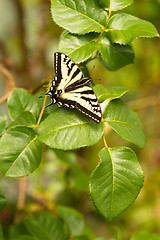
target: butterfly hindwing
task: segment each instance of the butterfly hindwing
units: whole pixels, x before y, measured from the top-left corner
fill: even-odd
[[[62,53],[58,52],[57,51],[54,55],[54,59],[55,69],[56,76],[52,84],[52,90],[54,85],[54,92],[50,90],[50,94],[48,94],[52,99],[52,101],[57,102],[60,106],[64,106],[70,108],[75,108],[81,112],[83,114],[92,120],[98,123],[101,121],[102,117],[101,109],[97,98],[92,88],[89,83],[90,79],[84,77],[83,73],[82,72],[78,66],[66,55]]]

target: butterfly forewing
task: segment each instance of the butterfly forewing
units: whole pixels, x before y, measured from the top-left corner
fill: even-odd
[[[54,56],[55,66],[55,72],[57,76],[55,78],[55,85],[57,90],[62,90],[62,92],[59,97],[58,100],[59,105],[63,105],[70,108],[75,108],[77,109],[86,116],[92,120],[98,123],[101,121],[102,117],[101,109],[99,103],[95,94],[89,83],[89,79],[85,78],[82,72],[78,66],[66,55],[62,53],[56,52]]]
[[[79,67],[66,55],[62,53],[56,52],[54,56],[55,56],[54,58],[56,63],[55,66],[55,72],[57,75],[58,79],[60,78],[64,80],[62,81],[60,81],[58,87],[58,89],[64,89],[68,87],[69,85],[73,84],[77,81],[78,81],[83,78],[84,78],[83,74]]]

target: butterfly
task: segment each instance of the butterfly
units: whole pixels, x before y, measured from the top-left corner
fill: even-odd
[[[89,83],[91,79],[85,78],[81,70],[74,61],[69,58],[66,54],[58,52],[54,52],[54,64],[55,72],[56,76],[55,76],[51,86],[48,93],[44,94],[50,97],[52,101],[47,107],[53,104],[58,103],[59,106],[64,106],[68,108],[74,109],[75,108],[90,119],[97,123],[100,123],[102,119],[102,115],[100,106],[97,98],[92,88]]]

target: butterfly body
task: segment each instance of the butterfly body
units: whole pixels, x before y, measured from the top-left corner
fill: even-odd
[[[90,79],[84,77],[83,73],[82,72],[78,66],[66,55],[62,53],[56,52],[54,55],[54,63],[56,76],[52,82],[52,86],[51,86],[49,91],[46,95],[50,97],[52,101],[49,105],[49,106],[53,104],[58,103],[59,106],[64,106],[70,108],[75,108],[83,114],[92,120],[98,123],[101,121],[102,117],[101,109],[96,96],[94,92],[89,83]]]

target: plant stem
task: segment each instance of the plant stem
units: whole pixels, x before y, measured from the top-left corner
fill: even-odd
[[[109,20],[111,15],[111,5],[110,7],[107,19],[106,24],[99,36],[96,41],[99,42],[100,39],[106,30],[108,23]]]
[[[9,71],[3,66],[0,64],[0,71],[7,79],[6,85],[8,85],[9,82],[9,89],[6,94],[3,95],[0,99],[0,104],[4,102],[8,97],[12,91],[16,86],[15,81],[13,77]]]
[[[22,177],[24,178],[20,178],[19,181],[19,185],[18,200],[17,206],[18,210],[19,210],[23,209],[25,205],[25,199],[26,185],[26,177]]]
[[[104,142],[105,148],[108,148],[108,146],[106,141],[105,136],[103,136],[103,140]]]
[[[45,96],[44,99],[42,108],[40,113],[39,116],[36,126],[37,127],[38,127],[42,117],[45,107],[47,96]]]

